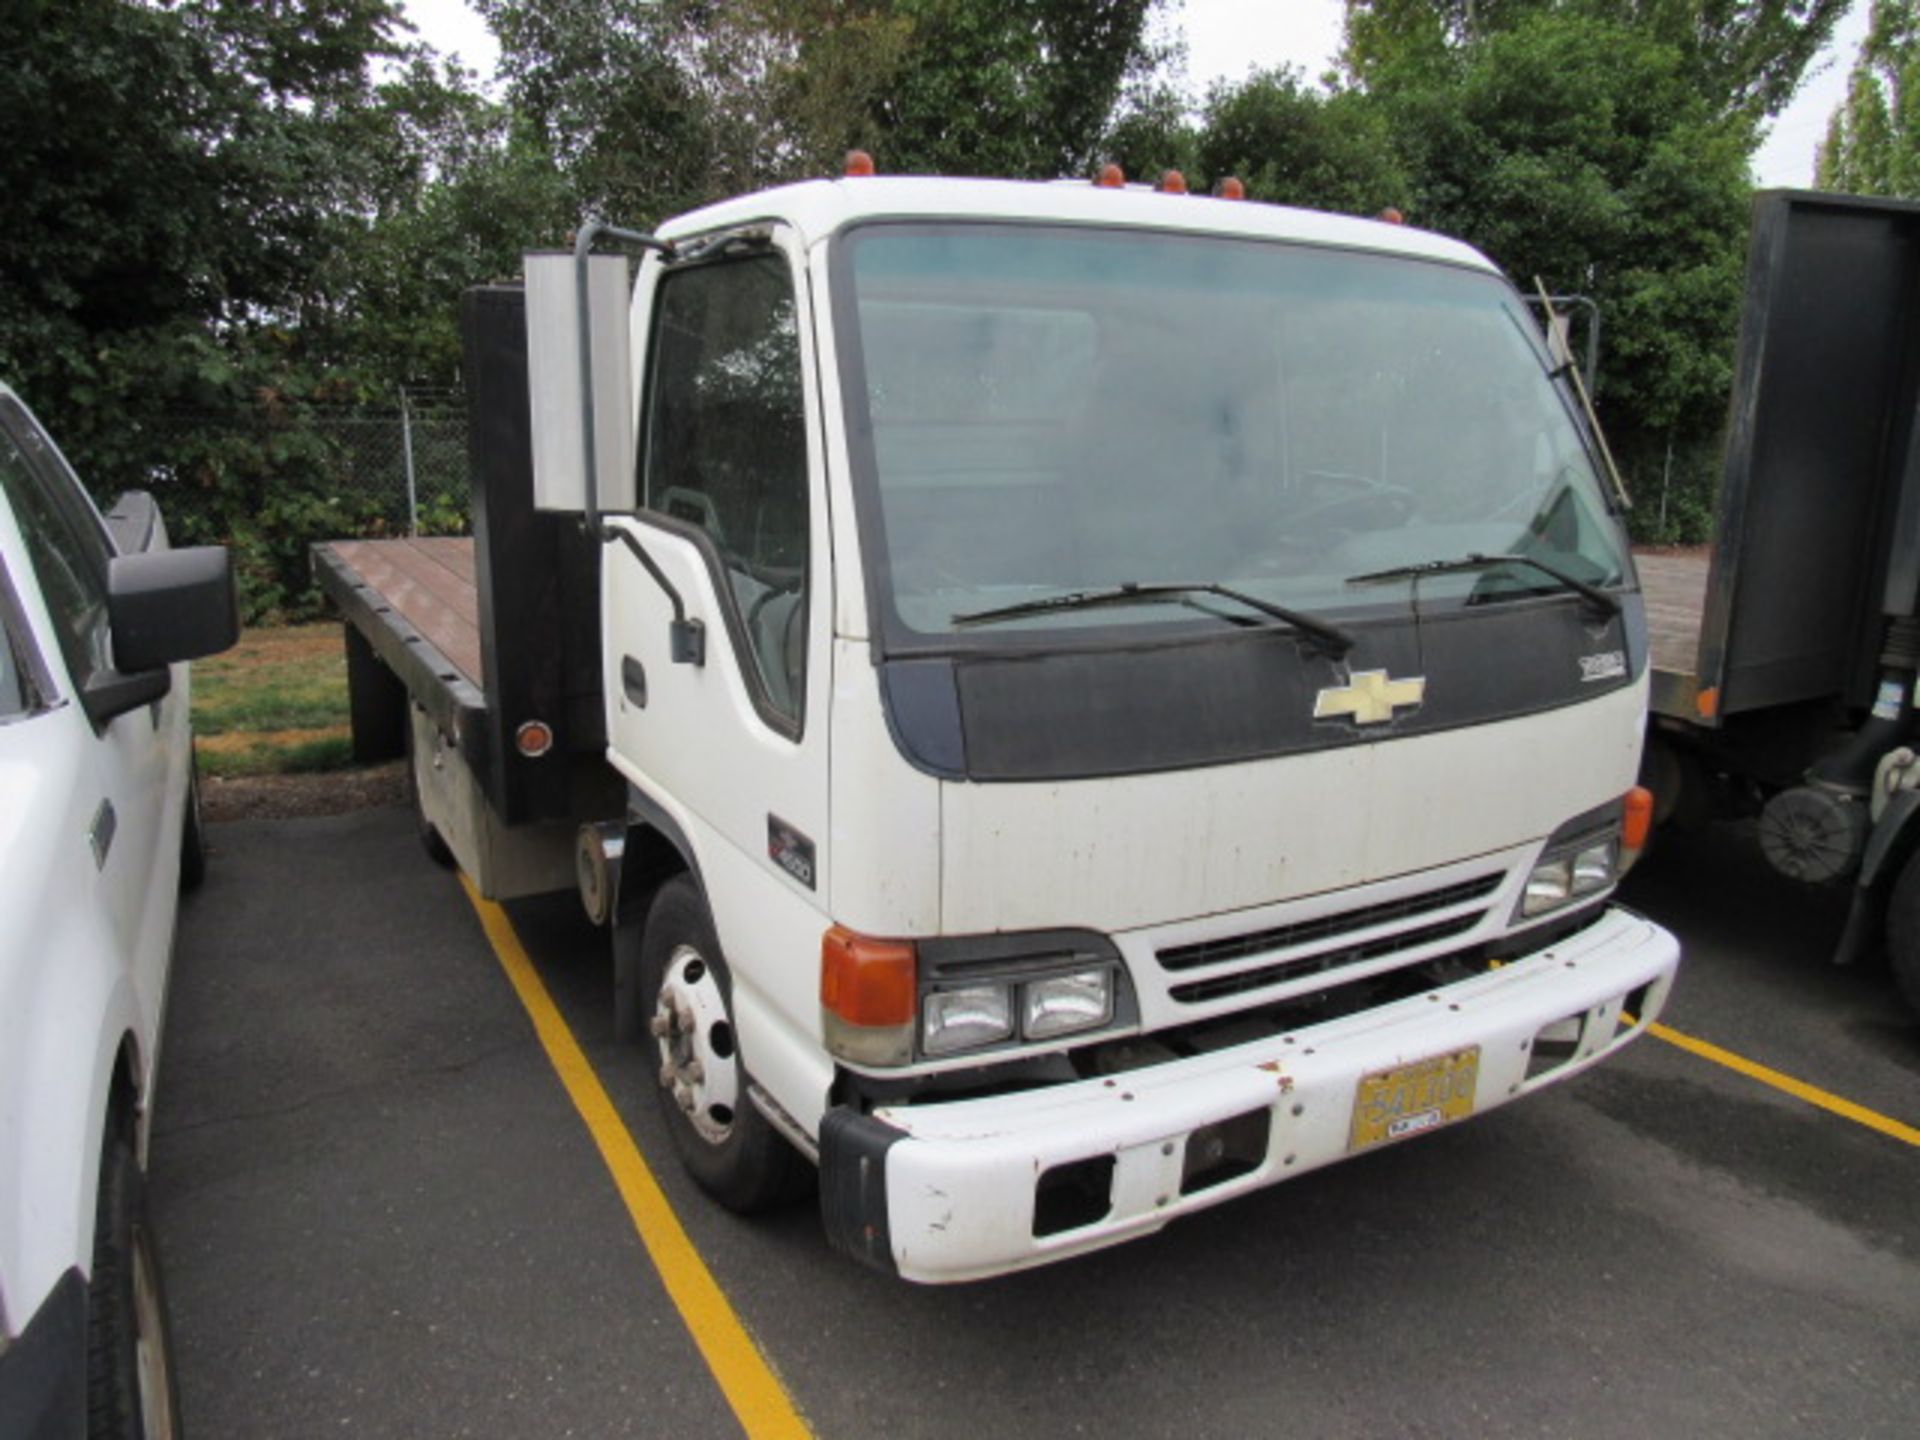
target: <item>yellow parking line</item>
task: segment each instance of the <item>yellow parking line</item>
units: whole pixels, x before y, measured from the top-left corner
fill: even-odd
[[[1748,1059],[1721,1047],[1656,1022],[1649,1026],[1649,1033],[1676,1047],[1753,1079],[1820,1108],[1913,1146],[1920,1147],[1920,1129],[1896,1120]]]
[[[636,1230],[698,1348],[750,1440],[810,1440],[811,1431],[690,1240],[593,1069],[544,986],[503,909],[479,895],[465,875],[460,879],[497,957],[525,1009],[553,1067],[594,1140],[618,1188]]]

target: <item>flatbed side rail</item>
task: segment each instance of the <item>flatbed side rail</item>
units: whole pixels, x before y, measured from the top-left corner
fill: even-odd
[[[478,776],[491,773],[492,761],[486,699],[484,693],[344,559],[330,543],[318,543],[312,549],[315,576],[348,625],[357,630],[405,688],[411,698],[461,750],[467,763]]]

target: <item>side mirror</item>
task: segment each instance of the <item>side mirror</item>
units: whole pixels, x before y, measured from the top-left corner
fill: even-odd
[[[534,500],[536,509],[578,512],[588,510],[585,422],[590,404],[593,421],[596,510],[610,512],[631,511],[635,505],[632,423],[633,398],[628,309],[631,298],[628,258],[622,254],[598,254],[579,259],[568,253],[536,252],[524,256]],[[586,268],[586,306],[583,314],[580,279],[582,263]]]
[[[115,668],[93,677],[80,698],[95,725],[163,698],[170,688],[169,665],[231,648],[239,636],[237,597],[226,547],[212,546],[119,555],[110,560],[108,579],[108,617]]]
[[[239,639],[239,615],[229,556],[225,546],[204,546],[116,556],[110,561],[108,607],[115,667],[124,673],[139,672],[216,653],[231,647]]]

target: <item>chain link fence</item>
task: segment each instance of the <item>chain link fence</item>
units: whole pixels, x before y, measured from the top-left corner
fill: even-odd
[[[254,472],[269,493],[276,478],[322,500],[332,500],[356,535],[431,535],[464,533],[470,526],[470,487],[466,403],[456,391],[399,391],[392,407],[260,407],[219,413],[170,412],[139,422],[151,438],[149,453],[168,459],[155,474],[159,481],[193,484],[195,468]]]
[[[142,454],[151,458],[145,482],[159,500],[176,543],[222,543],[232,547],[248,619],[300,616],[318,610],[321,600],[311,578],[309,551],[314,542],[336,539],[461,534],[470,529],[471,499],[466,408],[457,391],[397,391],[390,406],[340,407],[265,403],[217,412],[174,411],[129,418]]]

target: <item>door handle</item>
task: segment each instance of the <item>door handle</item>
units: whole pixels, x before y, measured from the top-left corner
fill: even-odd
[[[621,664],[621,678],[623,691],[627,699],[638,708],[645,708],[647,704],[647,679],[643,664],[632,655],[624,655]]]

